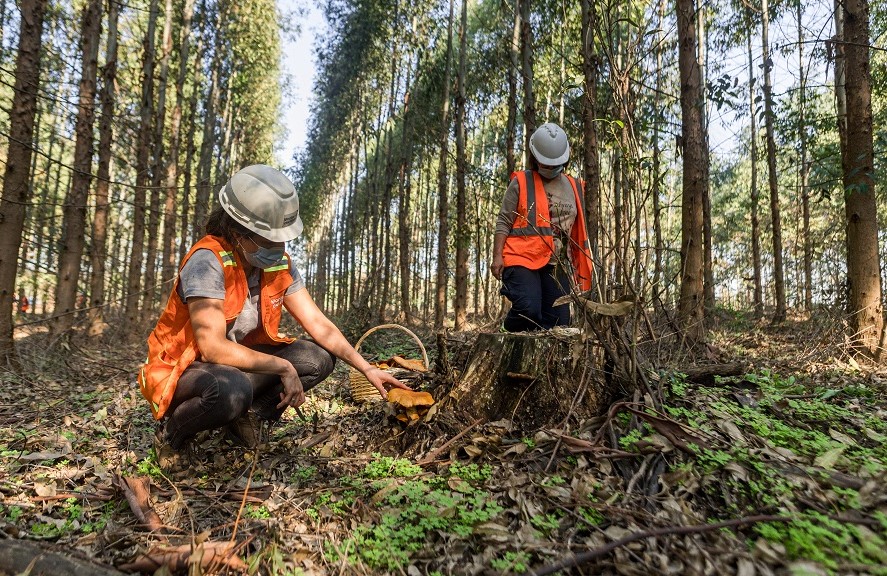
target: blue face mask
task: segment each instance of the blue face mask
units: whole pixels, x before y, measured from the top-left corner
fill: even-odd
[[[553,179],[562,173],[563,169],[563,165],[551,168],[545,168],[539,167],[538,172],[542,177],[549,180]]]
[[[256,252],[246,252],[241,243],[240,248],[245,260],[254,267],[263,269],[268,268],[277,264],[284,258],[284,248],[269,248],[258,246]]]

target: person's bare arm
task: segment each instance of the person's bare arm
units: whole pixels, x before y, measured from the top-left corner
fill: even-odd
[[[304,288],[284,297],[284,306],[303,327],[316,343],[364,374],[368,381],[375,386],[383,398],[387,397],[386,384],[395,387],[406,389],[411,389],[385,371],[371,365],[354,349],[341,332],[323,313],[317,306],[306,289]]]
[[[226,325],[222,300],[210,298],[188,298],[188,308],[196,343],[204,362],[229,366],[250,372],[280,375],[284,390],[279,408],[289,405],[296,407],[302,404],[305,399],[299,376],[291,363],[285,359],[257,351],[241,345],[226,338]]]
[[[496,233],[494,239],[493,254],[491,266],[491,271],[493,275],[497,280],[501,280],[502,272],[504,268],[503,250],[507,238],[507,234]]]

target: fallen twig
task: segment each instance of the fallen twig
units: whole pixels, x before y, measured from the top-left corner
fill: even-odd
[[[530,572],[533,576],[542,576],[555,573],[562,570],[578,566],[595,559],[630,543],[652,537],[664,535],[683,535],[707,532],[727,527],[736,527],[765,522],[791,522],[793,518],[784,516],[766,515],[758,515],[710,524],[691,526],[673,526],[634,533],[587,552],[575,555],[552,565],[542,567]]]
[[[149,502],[148,479],[143,477],[123,477],[119,475],[115,475],[114,483],[121,488],[130,507],[136,517],[143,526],[154,532],[160,532],[164,530],[165,526],[155,511],[154,511]]]
[[[199,565],[205,569],[214,565],[218,566],[223,565],[237,571],[244,571],[248,568],[247,564],[234,554],[236,546],[231,542],[204,542],[195,547],[189,544],[168,548],[160,547],[151,549],[131,563],[123,564],[120,568],[127,571],[153,572],[163,566],[167,566],[171,572],[187,569],[191,562],[192,555],[199,558]]]
[[[436,449],[431,452],[424,458],[417,463],[420,466],[426,465],[434,461],[438,456],[475,427],[483,421],[483,418],[478,418],[467,427],[457,434],[451,439]]]

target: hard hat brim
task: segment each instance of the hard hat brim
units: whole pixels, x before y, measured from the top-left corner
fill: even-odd
[[[536,146],[530,141],[530,148],[536,160],[541,164],[552,166],[559,166],[568,162],[570,155],[570,148],[568,143],[564,153],[556,158],[547,158],[538,151]]]

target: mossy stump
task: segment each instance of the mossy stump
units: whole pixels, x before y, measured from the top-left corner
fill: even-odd
[[[472,417],[491,421],[507,418],[520,428],[531,429],[560,424],[570,415],[574,422],[596,416],[608,407],[615,393],[605,376],[603,350],[591,340],[587,340],[581,335],[555,336],[548,332],[506,334],[479,334],[464,369],[450,395],[460,410]]]

